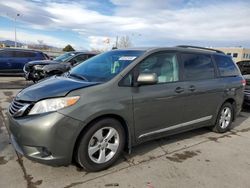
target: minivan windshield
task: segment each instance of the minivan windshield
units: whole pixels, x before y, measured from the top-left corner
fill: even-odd
[[[63,62],[67,60],[67,59],[77,54],[73,52],[68,52],[66,53],[61,55],[53,59],[56,61],[61,62]]]
[[[69,75],[73,77],[77,77],[79,79],[81,78],[86,81],[91,82],[106,82],[110,80],[118,74],[137,58],[142,55],[145,51],[135,50],[114,50],[112,51],[106,52],[91,58],[90,59],[85,61],[72,69],[71,70]]]

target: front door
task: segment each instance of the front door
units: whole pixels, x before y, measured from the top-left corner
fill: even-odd
[[[136,68],[139,73],[153,73],[157,74],[158,79],[158,83],[153,85],[146,85],[138,87],[134,87],[132,90],[133,99],[135,131],[135,135],[137,139],[150,139],[150,137],[158,136],[164,132],[167,132],[173,126],[177,126],[183,122],[182,118],[183,116],[183,103],[185,99],[183,87],[184,87],[184,83],[180,82],[179,75],[179,65],[177,59],[177,54],[174,52],[159,52],[151,55],[138,64]]]

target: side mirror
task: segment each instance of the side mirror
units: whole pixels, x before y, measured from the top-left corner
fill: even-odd
[[[158,81],[158,79],[156,73],[143,73],[139,74],[139,75],[137,79],[137,83],[138,87],[140,85],[152,85],[157,83]]]

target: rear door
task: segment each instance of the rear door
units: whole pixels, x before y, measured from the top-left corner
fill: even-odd
[[[230,57],[224,55],[218,54],[214,54],[213,56],[217,66],[220,78],[220,82],[223,82],[224,84],[224,94],[223,96],[224,100],[230,98],[234,99],[236,103],[237,111],[241,109],[242,102],[243,98],[243,92],[244,88],[242,84],[242,80],[243,78],[238,67],[237,66]]]
[[[30,61],[32,61],[36,56],[37,55],[33,52],[23,51],[15,51],[14,54],[14,60],[12,64],[12,67],[11,68],[13,72],[22,72],[23,70],[24,65]]]
[[[214,116],[218,105],[221,103],[224,90],[224,83],[216,76],[217,74],[214,63],[212,59],[211,55],[207,54],[197,53],[182,53],[181,58],[183,67],[185,84],[186,96],[186,100],[183,107],[184,111],[184,115],[183,120],[186,122],[192,122],[193,125],[196,126],[207,124],[209,124]]]

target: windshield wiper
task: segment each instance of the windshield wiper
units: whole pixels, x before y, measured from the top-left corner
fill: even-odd
[[[88,79],[82,75],[77,74],[73,74],[71,73],[67,75],[70,75],[68,76],[74,77],[79,79],[84,80],[88,82]]]

